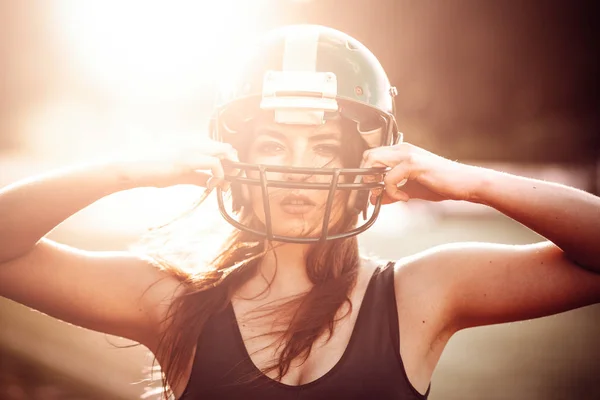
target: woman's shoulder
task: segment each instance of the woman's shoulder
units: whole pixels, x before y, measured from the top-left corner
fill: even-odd
[[[413,299],[425,295],[430,296],[432,291],[436,289],[436,258],[431,256],[437,251],[433,248],[396,259],[387,259],[371,256],[361,256],[361,269],[365,270],[365,274],[371,276],[377,274],[383,279],[393,279],[394,292],[399,303],[408,297]]]
[[[371,270],[373,273],[378,267],[380,271],[382,271],[389,267],[393,268],[397,260],[385,259],[372,255],[367,255],[361,254],[360,259],[360,269],[366,269]]]

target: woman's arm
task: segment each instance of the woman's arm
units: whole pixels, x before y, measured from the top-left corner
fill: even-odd
[[[107,195],[132,188],[151,185],[149,179],[143,175],[133,175],[123,164],[107,163],[61,169],[16,182],[1,189],[0,194],[0,264],[19,257],[30,251],[37,242],[63,221],[75,213]]]
[[[153,340],[152,326],[157,326],[161,311],[157,304],[175,290],[176,282],[143,259],[125,252],[89,252],[56,243],[44,238],[54,227],[73,214],[99,199],[112,193],[150,184],[143,174],[138,174],[134,169],[128,170],[124,164],[99,164],[63,169],[20,181],[6,187],[0,191],[0,295],[59,319],[86,328],[129,338],[149,345]]]
[[[533,230],[548,240],[544,242],[527,245],[504,245],[485,243],[459,243],[441,246],[431,252],[427,258],[432,279],[444,281],[443,297],[446,304],[443,317],[447,328],[453,331],[470,327],[536,318],[558,313],[600,302],[600,198],[580,190],[554,183],[531,179],[482,168],[473,171],[474,185],[469,200],[491,206]]]
[[[407,143],[369,150],[364,154],[363,167],[387,166],[392,168],[385,177],[385,189],[383,202],[407,201],[414,198],[433,201],[450,200],[458,200],[484,204],[494,208],[528,227],[547,239],[563,250],[568,257],[581,266],[600,273],[600,198],[589,193],[563,185],[509,174],[489,169],[463,164],[449,160]]]
[[[458,200],[487,204],[544,236],[548,241],[527,245],[503,245],[488,243],[455,243],[436,247],[401,263],[397,276],[398,287],[410,280],[410,286],[422,288],[435,310],[434,330],[451,332],[468,327],[534,318],[565,311],[600,301],[600,199],[594,195],[562,185],[517,176],[451,161],[409,144],[405,143],[397,146],[370,150],[364,156],[364,166],[388,166],[392,168],[385,177],[384,202],[406,201],[414,197],[431,201]],[[409,180],[401,187],[396,186],[405,179]]]
[[[191,184],[205,186],[210,176],[223,177],[224,172],[219,158],[237,159],[231,146],[227,144],[209,141],[204,143],[200,149],[164,151],[158,155],[141,157],[134,161],[103,163],[61,169],[20,181],[0,189],[0,263],[4,262],[24,254],[55,227],[71,215],[100,199],[113,193],[139,187],[155,187],[159,188],[182,184]],[[210,175],[202,171],[211,171]]]
[[[164,187],[185,183],[205,185],[210,174],[196,171],[212,170],[212,176],[224,175],[219,157],[233,157],[229,146],[216,143],[186,158],[180,156],[173,162],[167,158],[136,162],[101,164],[64,169],[14,183],[0,190],[0,295],[75,325],[111,334],[123,336],[143,343],[151,348],[156,342],[164,314],[179,286],[178,280],[155,266],[149,260],[124,252],[89,252],[59,244],[44,238],[52,229],[74,213],[101,198],[115,192],[142,186]]]
[[[488,205],[521,223],[547,239],[563,250],[566,256],[580,266],[600,274],[600,198],[584,191],[560,184],[517,176],[488,169],[478,168],[477,180],[473,186],[469,201]]]

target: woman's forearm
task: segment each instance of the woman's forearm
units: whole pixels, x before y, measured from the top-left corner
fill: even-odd
[[[560,247],[571,260],[586,268],[600,272],[600,198],[584,191],[563,185],[509,174],[491,170],[482,169],[480,181],[472,193],[471,201],[488,205],[528,227]]]
[[[0,263],[16,258],[27,252],[43,237],[63,221],[80,210],[100,199],[115,192],[148,185],[142,175],[137,175],[124,164],[117,163],[111,164],[106,163],[62,169],[19,181],[0,189]]]

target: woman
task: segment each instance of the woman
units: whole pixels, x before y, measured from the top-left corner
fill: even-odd
[[[316,26],[297,26],[271,32],[241,65],[239,77],[228,84],[210,127],[213,140],[192,151],[145,160],[80,167],[53,172],[9,185],[0,192],[0,295],[87,329],[130,338],[149,347],[164,371],[163,385],[178,398],[426,399],[432,374],[448,339],[459,330],[476,326],[540,317],[600,302],[600,199],[577,189],[453,162],[402,141],[392,114],[395,91],[377,60],[361,43],[338,31]],[[188,183],[217,189],[220,212],[236,228],[214,261],[189,272],[155,254],[140,256],[123,252],[86,252],[50,241],[43,237],[69,216],[110,193],[144,186],[163,187]],[[373,224],[380,205],[417,198],[431,201],[462,200],[491,206],[545,237],[548,241],[522,246],[462,243],[442,246],[384,265],[360,256],[355,236]]]

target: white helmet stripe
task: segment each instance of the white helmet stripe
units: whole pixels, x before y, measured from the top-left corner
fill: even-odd
[[[319,29],[306,25],[300,25],[286,31],[282,67],[282,71],[316,71],[317,61],[317,54],[319,39]]]

